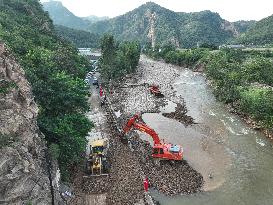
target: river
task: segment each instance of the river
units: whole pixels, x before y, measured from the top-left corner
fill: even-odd
[[[161,114],[151,113],[147,113],[143,115],[144,121],[158,132],[160,137],[164,138],[166,141],[183,145],[184,151],[184,157],[188,162],[192,166],[204,176],[204,191],[193,195],[186,195],[174,197],[168,197],[155,191],[151,191],[153,196],[163,205],[220,205],[229,205],[233,204],[240,205],[273,205],[273,151],[272,142],[259,132],[250,128],[237,116],[229,113],[223,104],[216,101],[211,89],[206,83],[205,78],[201,74],[193,72],[187,69],[183,69],[173,86],[177,93],[183,97],[189,110],[188,115],[192,116],[197,124],[186,127],[182,124],[172,119],[165,118]],[[170,102],[162,111],[174,109],[174,104]]]

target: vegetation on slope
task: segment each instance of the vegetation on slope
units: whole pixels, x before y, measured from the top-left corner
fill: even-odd
[[[257,22],[253,20],[247,21],[242,20],[234,22],[233,23],[236,29],[239,33],[244,33],[256,23]]]
[[[43,6],[44,10],[49,12],[50,17],[53,21],[55,25],[60,25],[75,29],[84,30],[86,30],[89,26],[92,23],[88,20],[85,20],[81,18],[76,16],[65,7],[64,7],[60,1],[51,1],[43,3]]]
[[[238,110],[250,116],[258,122],[263,127],[273,129],[273,74],[273,53],[268,51],[250,51],[244,52],[240,50],[226,49],[211,52],[207,49],[202,48],[187,50],[177,50],[172,46],[163,46],[160,50],[156,49],[153,53],[150,49],[146,52],[151,56],[157,58],[163,58],[166,62],[182,66],[195,68],[201,65],[205,66],[205,72],[213,87],[215,96],[221,101],[228,103],[235,107]]]
[[[53,19],[54,24],[59,24],[68,27],[83,30],[87,30],[93,33],[101,34],[110,33],[115,36],[119,40],[137,40],[143,44],[149,41],[147,36],[149,31],[149,15],[152,13],[156,13],[156,39],[159,44],[170,42],[175,45],[186,48],[197,46],[197,43],[201,44],[206,43],[218,45],[225,43],[239,33],[247,28],[252,23],[244,22],[237,22],[233,24],[222,19],[219,14],[208,11],[189,13],[178,13],[164,8],[154,3],[149,2],[132,11],[120,16],[114,18],[96,22],[95,23],[87,22],[69,12],[61,3],[53,2],[44,3],[44,7],[49,13]]]
[[[211,79],[214,87],[215,94],[217,98],[227,103],[231,103],[239,109],[252,117],[256,120],[263,126],[271,129],[273,125],[273,89],[272,91],[273,83],[273,76],[271,75],[273,71],[272,52],[269,56],[268,53],[258,53],[254,54],[245,53],[239,50],[223,50],[218,53],[209,56],[207,60],[206,72],[209,79]]]
[[[149,27],[149,14],[156,12],[156,39],[159,44],[169,42],[187,48],[196,46],[197,43],[207,43],[219,45],[234,37],[234,31],[226,29],[225,26],[226,21],[221,18],[219,14],[208,11],[205,11],[193,13],[177,13],[162,7],[152,2],[149,2],[136,9],[121,16],[108,20],[98,22],[91,25],[89,29],[92,32],[100,34],[107,33],[111,33],[119,40],[138,40],[142,43],[145,43],[149,41],[148,36],[147,38]]]
[[[99,43],[100,37],[98,34],[94,34],[86,31],[73,29],[64,26],[58,25],[56,25],[55,28],[58,35],[67,40],[74,43],[76,47],[81,48],[97,48],[99,47]]]
[[[104,16],[100,17],[93,15],[89,15],[91,16],[83,17],[82,18],[82,19],[90,21],[92,23],[94,23],[100,21],[109,19],[109,17],[108,16]]]
[[[111,35],[104,35],[101,41],[101,45],[102,57],[100,60],[99,65],[101,72],[102,76],[105,80],[106,81],[124,76],[124,75],[134,72],[138,64],[140,56],[140,45],[136,42],[128,42],[130,41],[120,43],[116,42],[113,36]]]
[[[270,16],[261,20],[257,22],[244,34],[242,34],[238,40],[238,42],[245,44],[252,45],[252,44],[257,45],[273,44],[273,15]]]
[[[86,143],[85,138],[92,125],[90,121],[83,115],[89,108],[87,101],[88,90],[83,80],[88,68],[88,62],[83,58],[79,56],[76,49],[69,43],[60,39],[55,33],[52,23],[47,14],[43,10],[38,0],[2,0],[0,7],[0,39],[6,43],[14,53],[26,72],[26,76],[32,86],[36,101],[40,107],[38,122],[40,129],[45,135],[48,143],[50,147],[55,147],[59,154],[55,156],[59,162],[62,175],[66,180],[68,176],[68,171],[70,167],[81,160],[81,155],[85,150]]]

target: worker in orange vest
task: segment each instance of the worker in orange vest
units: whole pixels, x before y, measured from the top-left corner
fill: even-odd
[[[147,176],[144,180],[144,188],[145,192],[148,192],[149,184]]]

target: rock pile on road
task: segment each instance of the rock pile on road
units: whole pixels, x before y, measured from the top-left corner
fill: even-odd
[[[121,143],[117,138],[112,141],[110,152],[110,161],[111,165],[109,189],[107,200],[108,205],[109,204],[121,205],[126,204],[133,204],[138,202],[143,199],[143,175],[142,169],[138,161],[136,156],[132,154],[132,153],[127,145]]]

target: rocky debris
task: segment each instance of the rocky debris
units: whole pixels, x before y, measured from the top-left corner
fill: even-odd
[[[111,107],[115,110],[118,110],[122,113],[118,120],[119,127],[122,127],[133,114],[140,112],[158,112],[158,107],[166,102],[161,98],[157,98],[150,94],[148,89],[144,86],[123,86],[124,83],[127,84],[131,81],[135,84],[141,84],[146,83],[159,85],[162,92],[167,99],[171,100],[178,104],[174,113],[164,113],[169,117],[173,118],[187,125],[193,123],[193,119],[189,116],[186,115],[187,111],[184,101],[180,96],[176,96],[172,86],[174,79],[178,74],[178,71],[173,67],[160,62],[156,65],[150,60],[142,56],[137,74],[125,80],[120,82],[111,88],[113,94],[109,95],[111,103]],[[118,178],[121,176],[127,176],[127,173],[133,165],[129,165],[130,158],[134,158],[134,163],[137,168],[138,172],[133,171],[132,173],[139,175],[142,171],[142,177],[147,175],[152,186],[161,192],[167,195],[186,194],[194,193],[201,190],[203,183],[203,177],[191,167],[190,167],[186,161],[171,163],[167,161],[160,162],[160,165],[151,157],[152,147],[140,139],[136,133],[132,132],[131,137],[128,144],[131,149],[120,149],[116,148],[114,153],[118,153],[120,163],[121,162],[125,164],[124,168],[119,166],[117,170],[120,173]],[[124,191],[129,188],[131,193],[137,193],[138,189],[143,191],[143,186],[141,177],[138,177],[138,180],[134,180],[130,181],[130,187],[122,187]],[[120,196],[121,192],[115,192],[114,196]],[[124,145],[119,145],[120,141],[115,142],[118,147]],[[140,187],[133,190],[131,187]],[[116,202],[114,199],[112,202]]]
[[[132,154],[132,153],[127,145],[120,143],[119,139],[114,139],[112,142],[110,153],[112,156],[110,161],[111,165],[110,174],[110,187],[107,198],[107,204],[133,204],[139,202],[143,197],[143,173],[140,165],[136,156]]]
[[[109,186],[109,176],[101,175],[103,176],[93,176],[83,177],[82,188],[82,189],[85,193],[100,194],[108,192]]]
[[[1,89],[0,96],[0,138],[7,138],[6,142],[0,148],[0,157],[1,161],[0,170],[0,204],[51,204],[52,200],[51,189],[45,153],[46,147],[43,139],[43,135],[39,132],[37,125],[37,120],[38,108],[33,99],[30,85],[24,75],[24,71],[17,63],[15,58],[9,54],[4,45],[0,43],[0,80],[6,82],[6,85],[13,85],[6,87],[8,89]],[[56,187],[54,187],[55,204],[62,203]]]
[[[97,116],[101,116],[101,118],[106,118],[107,122],[104,120],[95,121],[95,129],[91,132],[102,132],[102,135],[107,135],[109,142],[108,159],[111,167],[108,177],[82,177],[83,171],[78,174],[76,174],[78,178],[76,186],[79,191],[75,192],[76,197],[82,198],[80,191],[89,194],[96,194],[107,193],[106,198],[107,204],[123,205],[124,204],[145,204],[145,198],[143,181],[146,175],[152,187],[167,195],[188,194],[197,192],[201,190],[203,184],[203,180],[202,176],[188,165],[186,161],[171,163],[167,161],[160,162],[160,166],[151,156],[152,151],[152,147],[141,139],[135,132],[130,132],[127,136],[129,140],[122,141],[120,131],[129,118],[134,114],[138,112],[159,112],[159,107],[165,104],[165,98],[157,98],[149,92],[148,85],[153,84],[159,85],[161,90],[166,98],[178,104],[176,114],[183,115],[183,122],[191,122],[186,116],[186,108],[183,103],[183,99],[179,96],[176,96],[172,85],[174,78],[178,75],[178,71],[173,67],[160,62],[155,65],[154,62],[142,56],[137,74],[132,75],[128,75],[123,79],[118,82],[111,83],[107,94],[109,102],[104,108],[106,110],[98,109],[92,101],[93,109],[99,111],[92,113],[96,116],[90,116],[90,119]],[[119,112],[118,118],[114,113]]]
[[[178,103],[176,109],[175,107],[175,112],[167,113],[162,113],[163,116],[169,118],[174,119],[186,125],[190,125],[194,123],[194,119],[190,116],[186,115],[187,111],[187,109],[185,105],[186,104],[182,104]]]
[[[152,187],[156,188],[160,192],[170,196],[180,194],[188,194],[195,193],[201,191],[203,183],[203,178],[200,173],[194,170],[185,160],[179,161],[159,161],[151,157],[152,152],[152,148],[150,144],[140,139],[138,135],[134,134],[132,138],[132,146],[134,155],[138,156],[139,161],[146,176],[147,176]]]

